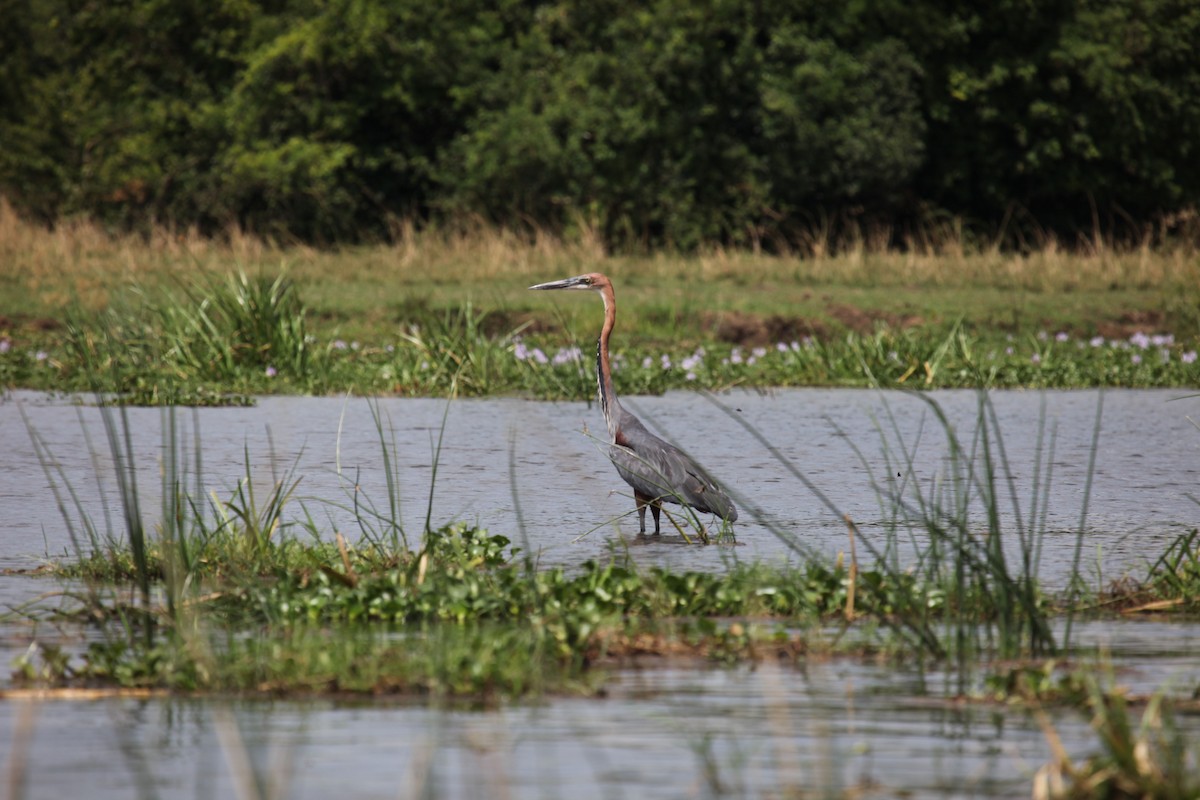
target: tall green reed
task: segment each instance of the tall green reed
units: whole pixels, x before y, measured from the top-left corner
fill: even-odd
[[[883,454],[883,476],[878,473],[863,449],[847,436],[879,501],[884,537],[869,536],[759,431],[715,397],[705,396],[735,420],[836,517],[845,521],[853,537],[874,562],[871,568],[890,583],[909,588],[891,595],[895,612],[880,618],[913,652],[956,659],[960,679],[965,679],[972,656],[991,649],[1003,657],[1050,654],[1070,644],[1069,622],[1060,644],[1049,622],[1050,608],[1039,580],[1056,433],[1047,430],[1044,411],[1038,422],[1030,501],[1024,508],[994,405],[985,390],[979,390],[970,434],[964,438],[935,397],[914,394],[932,415],[944,438],[943,473],[924,483],[914,479],[923,424],[910,444],[885,396],[883,401],[885,424],[876,423]],[[1079,554],[1085,532],[1087,498],[1093,478],[1103,402],[1097,406],[1081,516],[1069,586],[1079,585]],[[758,520],[799,554],[809,550],[791,533],[770,522],[754,504],[739,499]]]
[[[74,308],[67,314],[64,373],[65,388],[102,392],[125,404],[156,405],[186,404],[203,405],[245,402],[235,392],[257,386],[269,377],[305,386],[321,368],[323,355],[306,330],[306,312],[295,286],[285,276],[252,278],[239,271],[223,281],[212,279],[157,293],[138,287],[98,314]]]
[[[404,526],[402,514],[403,503],[399,464],[400,460],[395,427],[390,416],[377,399],[368,400],[368,405],[377,438],[381,461],[380,471],[384,478],[385,505],[380,505],[362,488],[359,469],[352,477],[342,468],[341,445],[346,409],[345,405],[339,420],[337,442],[336,469],[340,484],[349,497],[349,502],[341,504],[330,504],[351,514],[362,538],[381,552],[401,553],[409,551],[413,545]],[[435,532],[433,521],[437,478],[450,410],[455,399],[453,393],[445,404],[441,422],[435,439],[430,440],[431,461],[424,522],[420,535],[420,547],[427,546],[427,538]]]
[[[102,485],[98,485],[98,495],[106,522],[106,533],[102,538],[98,525],[83,503],[80,493],[71,484],[62,465],[22,408],[21,412],[36,455],[48,480],[77,556],[83,560],[87,548],[79,532],[84,531],[93,555],[102,550],[114,558],[122,546],[127,547],[133,561],[133,576],[146,616],[136,627],[144,638],[145,646],[153,646],[154,628],[148,612],[151,606],[151,584],[156,580],[148,553],[149,542],[142,515],[134,448],[127,407],[110,405],[103,397],[97,397],[98,407],[116,480],[119,509],[122,526],[119,531],[113,526],[107,496]],[[99,602],[93,595],[93,604]]]
[[[1083,705],[1099,743],[1099,751],[1085,760],[1075,763],[1068,755],[1055,728],[1045,714],[1038,715],[1054,758],[1038,770],[1034,776],[1032,796],[1037,800],[1057,800],[1061,798],[1194,798],[1200,796],[1200,752],[1193,737],[1178,721],[1177,703],[1163,691],[1157,692],[1146,702],[1139,718],[1133,716],[1133,703],[1114,682],[1111,672],[1101,677],[1085,671],[1081,678],[1086,696]]]
[[[179,294],[170,294],[151,305],[164,338],[164,358],[186,372],[216,381],[228,381],[247,369],[261,370],[269,368],[299,376],[307,374],[315,355],[306,331],[305,310],[294,284],[285,275],[252,277],[237,271],[222,282],[215,280],[183,287]]]

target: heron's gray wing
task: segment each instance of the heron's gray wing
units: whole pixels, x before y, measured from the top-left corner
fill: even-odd
[[[712,513],[730,521],[737,521],[736,507],[710,476],[682,451],[652,434],[639,424],[636,429],[623,431],[623,443],[610,446],[609,455],[622,478],[642,495],[670,502],[686,504],[703,513]]]

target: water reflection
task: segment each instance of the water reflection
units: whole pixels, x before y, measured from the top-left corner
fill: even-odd
[[[52,798],[75,794],[85,785],[91,797],[277,796],[290,798],[359,797],[558,797],[569,786],[572,798],[762,796],[804,792],[826,797],[844,789],[869,789],[890,797],[899,791],[922,797],[1007,796],[1027,793],[1031,774],[1046,758],[1045,739],[1035,720],[991,708],[911,699],[907,677],[852,664],[813,665],[800,673],[767,665],[754,670],[657,670],[619,674],[607,700],[560,700],[540,705],[510,707],[484,713],[381,703],[338,705],[326,702],[110,700],[86,704],[48,703],[36,707],[26,798]],[[1066,712],[1054,718],[1060,734],[1074,751],[1087,746],[1088,736],[1083,718]],[[0,748],[10,746],[8,726],[0,726]]]

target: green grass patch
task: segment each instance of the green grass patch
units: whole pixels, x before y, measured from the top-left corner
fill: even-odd
[[[694,255],[609,256],[592,241],[529,237],[472,226],[404,232],[393,244],[328,250],[276,245],[230,233],[221,241],[163,230],[144,237],[118,237],[80,222],[47,232],[0,208],[0,386],[65,391],[100,389],[146,404],[240,402],[259,393],[450,395],[518,394],[559,398],[591,395],[590,356],[601,319],[598,303],[563,304],[527,291],[528,285],[597,269],[614,278],[620,311],[612,348],[619,359],[617,390],[625,394],[683,388],[780,385],[942,387],[1197,386],[1200,382],[1200,261],[1189,247],[1120,249],[1095,243],[1072,251],[1051,243],[1023,255],[944,240],[937,247],[915,240],[907,251],[881,249],[867,242],[776,256],[717,250]]]
[[[594,393],[591,359],[596,325],[529,310],[509,315],[461,302],[444,308],[419,303],[406,310],[404,321],[375,331],[372,340],[322,336],[298,284],[279,275],[258,277],[237,273],[226,279],[197,282],[175,291],[136,291],[98,313],[70,312],[63,328],[37,345],[19,345],[0,333],[0,384],[55,391],[96,391],[117,396],[127,403],[210,405],[248,402],[252,395],[283,393],[331,394],[345,392],[423,396],[516,394],[549,399],[585,399]],[[658,323],[680,334],[667,343],[624,329],[622,313],[613,358],[615,387],[620,394],[652,394],[674,389],[724,390],[733,387],[828,386],[962,388],[1186,387],[1200,385],[1196,340],[1139,330],[1127,336],[1082,338],[1063,329],[1016,335],[970,325],[962,314],[949,322],[904,328],[877,321],[870,331],[828,331],[817,335],[782,326],[763,344],[737,344],[688,330],[687,315],[666,314]]]

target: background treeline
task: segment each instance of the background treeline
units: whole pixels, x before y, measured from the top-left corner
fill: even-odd
[[[24,213],[49,223],[77,214],[127,229],[166,224],[218,231],[228,226],[325,243],[387,236],[398,221],[463,220],[563,231],[586,225],[611,247],[794,243],[817,228],[877,225],[900,234],[961,217],[973,231],[1019,239],[1032,230],[1130,235],[1165,230],[1200,204],[1200,4],[1192,0],[1003,0],[974,4],[941,0],[746,0],[618,2],[611,0],[392,0],[0,0],[0,192]]]

